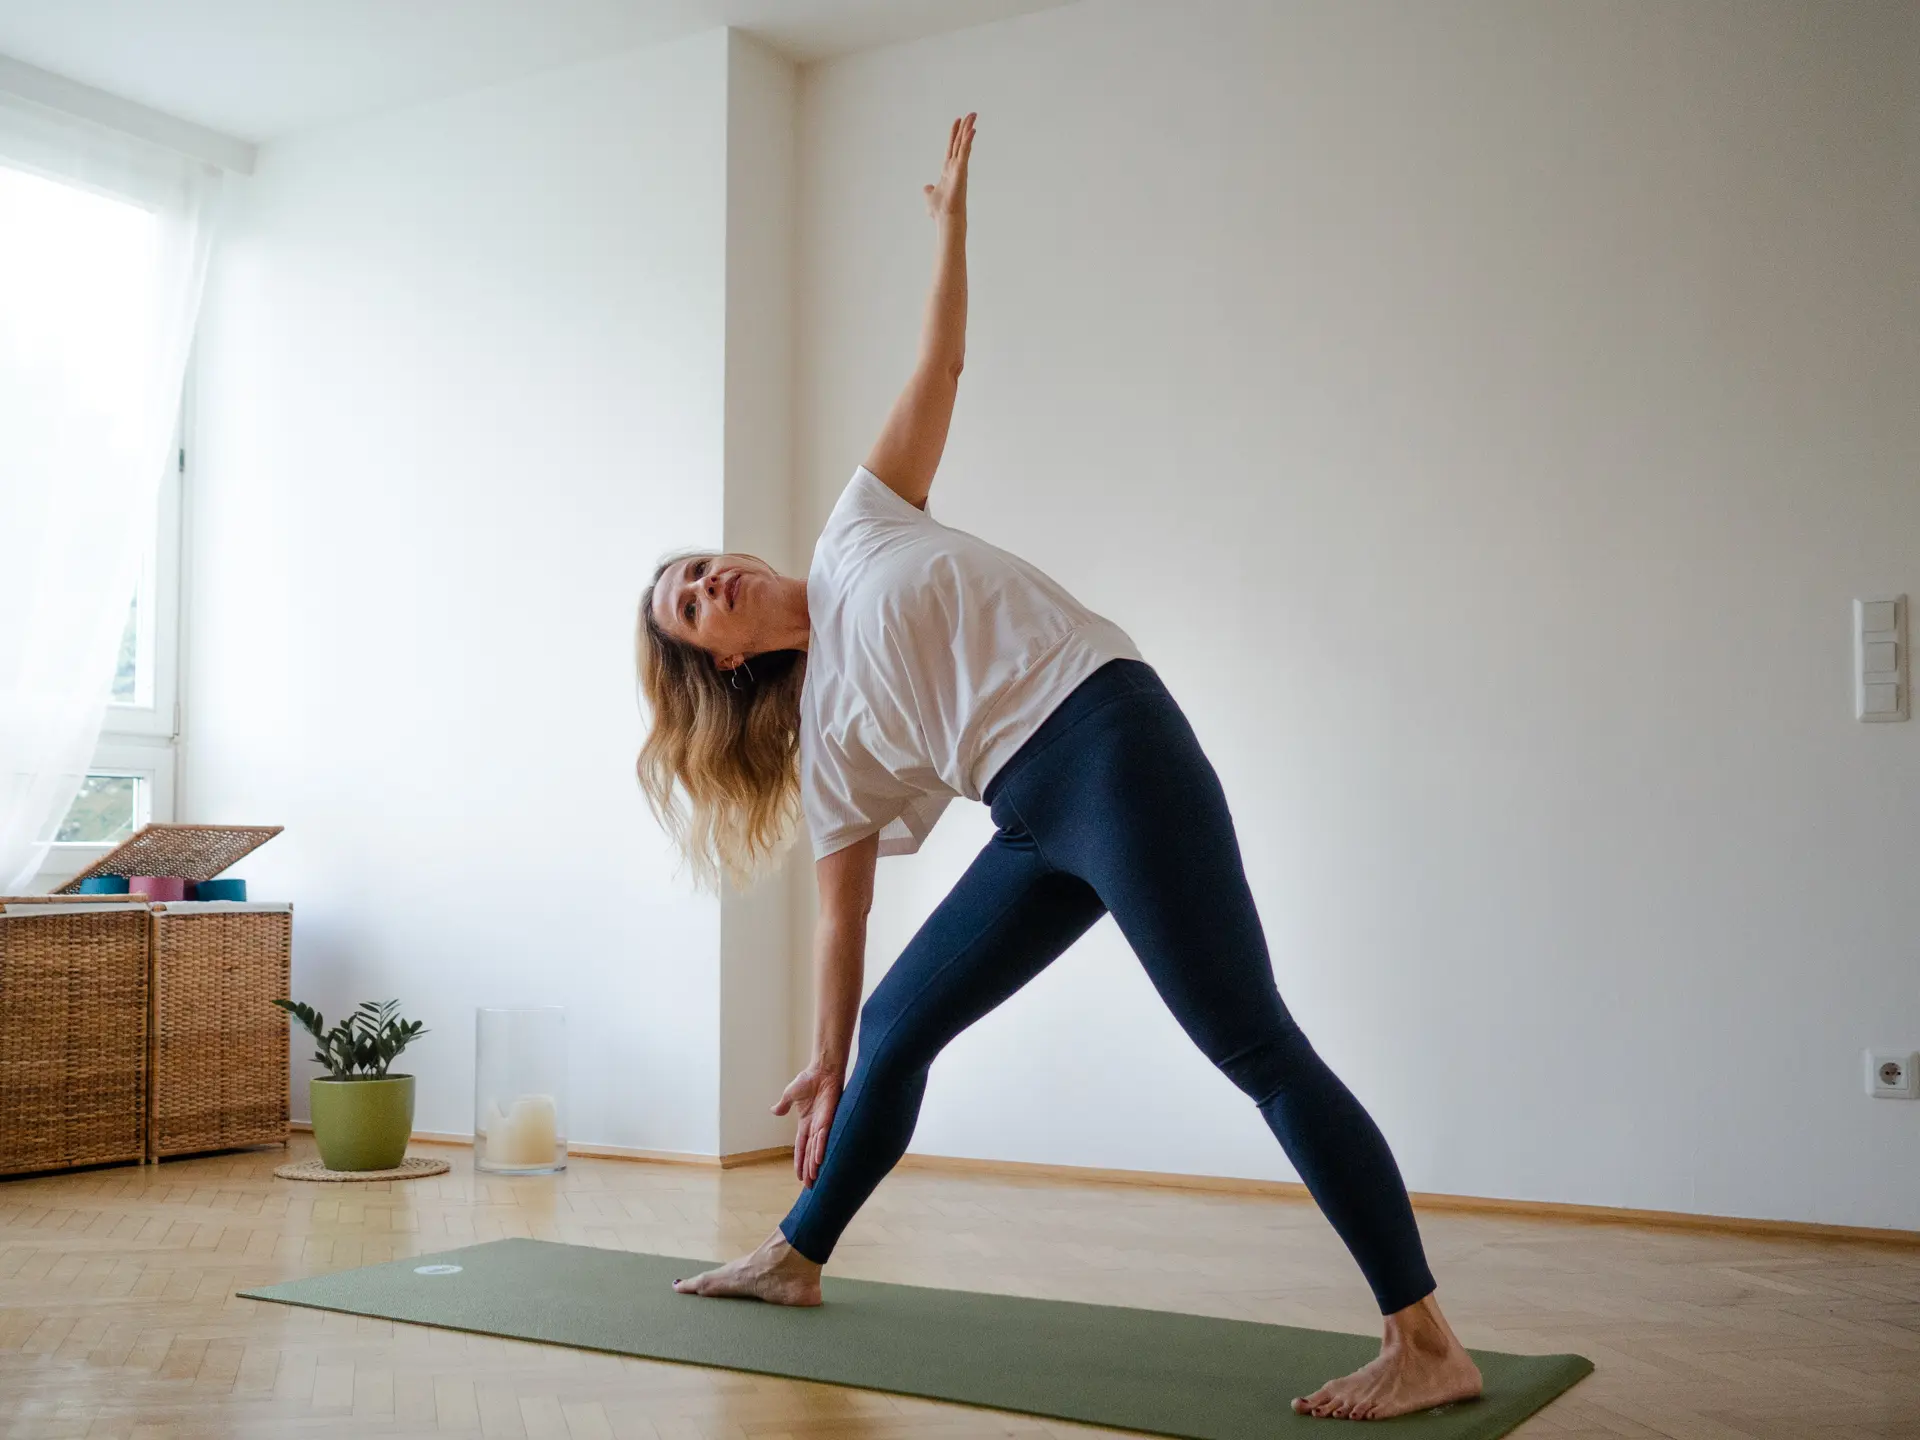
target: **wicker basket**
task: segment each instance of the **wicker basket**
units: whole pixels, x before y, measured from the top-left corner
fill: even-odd
[[[151,1097],[147,1158],[288,1141],[290,1029],[286,1013],[270,1001],[290,996],[291,905],[154,904],[152,954]]]
[[[149,903],[143,896],[79,895],[76,886],[91,875],[162,875],[208,880],[280,832],[283,827],[150,824],[49,896],[18,897],[0,930],[0,1172],[151,1158],[287,1141],[290,1093],[288,1017],[270,1001],[290,993],[291,904]],[[103,1093],[114,1096],[112,1139],[98,1138]],[[127,1105],[133,1117],[132,1144],[127,1143]],[[45,916],[22,912],[48,906]]]
[[[144,904],[48,905],[49,897],[23,897],[0,913],[0,1174],[140,1160],[145,1152],[151,913]],[[109,903],[117,897],[87,897]]]

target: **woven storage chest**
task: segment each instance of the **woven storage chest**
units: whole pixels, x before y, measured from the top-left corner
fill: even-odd
[[[288,1018],[271,1000],[290,995],[291,906],[216,904],[156,904],[153,908],[149,1158],[287,1141],[290,1097]]]
[[[291,905],[212,902],[153,905],[147,1159],[266,1143],[287,1143],[289,1110],[289,1029],[285,1012],[269,1003],[290,991]],[[60,888],[71,893],[88,877],[150,875],[208,881],[281,832],[280,826],[152,823]]]
[[[0,1174],[139,1160],[145,1155],[151,914],[144,905],[9,904],[0,917]]]
[[[280,832],[280,826],[149,824],[50,896],[6,897],[0,924],[0,1174],[113,1161],[134,1161],[288,1140],[289,1029],[285,1013],[269,1002],[289,995],[292,906],[225,902],[154,904],[141,897],[75,895],[81,881],[93,875],[170,875],[198,881],[211,878]]]

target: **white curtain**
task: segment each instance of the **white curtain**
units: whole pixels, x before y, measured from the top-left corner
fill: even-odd
[[[95,125],[0,95],[0,894],[27,891],[83,781],[107,714],[117,653],[174,438],[184,372],[203,281],[220,176],[218,169]]]

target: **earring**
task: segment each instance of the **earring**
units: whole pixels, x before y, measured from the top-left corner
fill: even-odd
[[[754,679],[749,663],[743,659],[742,664],[729,671],[732,688],[739,690],[747,688],[739,685],[739,672],[742,668],[746,670],[749,680]]]

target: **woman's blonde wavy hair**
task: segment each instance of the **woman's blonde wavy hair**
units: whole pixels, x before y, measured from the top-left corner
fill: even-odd
[[[653,722],[635,767],[650,808],[687,860],[697,884],[718,894],[723,874],[738,888],[747,888],[777,860],[794,837],[800,817],[798,762],[800,702],[807,657],[805,650],[772,651],[750,657],[751,670],[721,672],[710,653],[664,633],[653,619],[651,600],[661,575],[682,560],[709,552],[692,550],[662,560],[640,601],[636,633],[636,670]],[[689,803],[683,813],[675,782]]]

